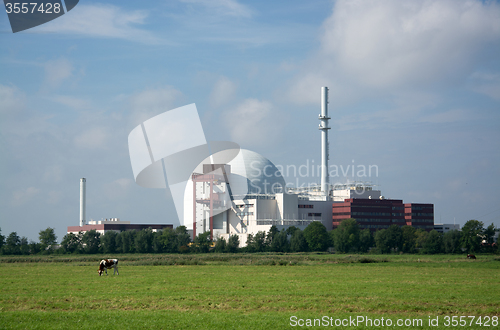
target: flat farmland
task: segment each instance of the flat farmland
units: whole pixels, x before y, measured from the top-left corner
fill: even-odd
[[[205,255],[119,255],[119,277],[108,270],[108,276],[98,277],[97,266],[100,258],[93,256],[1,257],[0,262],[0,329],[99,329],[103,328],[134,329],[247,329],[334,328],[339,327],[356,329],[377,328],[399,328],[432,329],[466,328],[489,329],[500,328],[497,321],[500,314],[500,259],[494,256],[479,256],[477,260],[467,260],[462,256],[414,256],[400,255],[378,256],[334,255],[223,255],[209,254]]]

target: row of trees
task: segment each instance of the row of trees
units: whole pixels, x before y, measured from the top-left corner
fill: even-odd
[[[450,254],[455,253],[499,252],[497,244],[494,244],[495,228],[493,224],[485,228],[482,222],[475,220],[469,220],[464,226],[461,231],[453,230],[443,234],[433,230],[429,232],[409,226],[403,226],[393,225],[386,229],[378,230],[374,234],[368,229],[361,230],[355,219],[348,219],[341,222],[338,228],[328,232],[320,222],[314,222],[303,231],[294,227],[289,228],[280,232],[273,226],[268,233],[260,232],[253,236],[249,235],[245,251],[250,252],[270,251],[275,252],[293,252],[324,251],[333,246],[336,251],[342,253],[358,252],[365,253],[371,250],[380,253],[388,253],[395,252],[433,254],[446,253]]]
[[[324,225],[320,222],[313,222],[304,229],[303,231],[293,226],[280,231],[273,225],[268,232],[259,232],[254,235],[248,235],[244,251],[249,252],[263,252],[267,251],[272,252],[297,252],[320,251],[326,251],[331,245],[330,237]]]
[[[339,227],[331,232],[331,236],[336,250],[340,252],[366,252],[370,246],[375,246],[378,252],[383,253],[389,253],[393,251],[408,253],[422,253],[427,254],[450,253],[457,253],[498,252],[498,246],[494,244],[495,228],[493,224],[485,228],[482,222],[475,220],[469,220],[463,227],[461,231],[453,230],[443,234],[433,230],[429,232],[409,226],[400,227],[395,224],[386,229],[378,230],[372,237],[367,229],[361,231],[357,222],[353,218],[342,221]]]
[[[53,228],[48,228],[39,232],[40,243],[30,241],[25,237],[19,237],[16,232],[12,232],[8,237],[4,237],[0,232],[0,253],[7,255],[23,255],[32,254],[71,253],[93,254],[98,253],[167,253],[188,252],[191,240],[185,226],[180,226],[174,230],[170,229],[154,232],[150,229],[138,231],[126,231],[119,233],[112,231],[107,232],[103,235],[93,230],[77,234],[69,233],[63,237],[60,245],[57,244],[57,238]]]
[[[245,248],[239,248],[240,243],[238,235],[231,235],[227,241],[220,237],[212,241],[209,232],[201,233],[192,242],[185,226],[180,226],[175,228],[154,232],[150,229],[144,229],[140,231],[126,231],[119,233],[111,231],[101,235],[94,230],[78,235],[70,233],[64,236],[58,253],[84,253],[88,254],[101,253],[185,253],[189,252],[200,253],[216,252],[220,253],[251,252],[262,252],[266,251],[285,252],[324,251],[330,246],[330,240],[326,228],[319,222],[314,222],[303,231],[293,226],[280,232],[274,225],[268,233],[260,232],[248,237]]]
[[[102,235],[94,230],[89,231],[77,235],[70,233],[64,236],[59,250],[63,253],[84,253],[88,254],[103,253],[109,254],[116,253],[167,253],[188,252],[191,240],[185,226],[179,226],[173,230],[169,228],[158,232],[153,232],[150,228],[139,231],[126,231],[118,233],[113,231],[109,231]]]
[[[57,238],[52,227],[39,232],[40,243],[29,241],[24,237],[20,238],[15,231],[6,238],[0,234],[0,253],[12,255],[21,254],[78,253],[92,254],[101,253],[111,254],[116,253],[207,253],[212,251],[221,253],[228,252],[295,252],[324,251],[333,246],[337,252],[343,253],[358,252],[365,253],[373,249],[379,253],[387,253],[396,252],[434,254],[443,253],[455,253],[500,252],[494,242],[495,228],[493,224],[485,228],[482,222],[475,220],[469,220],[460,231],[455,230],[442,234],[434,230],[429,232],[409,226],[400,227],[396,225],[377,231],[373,234],[367,229],[361,230],[358,223],[353,219],[348,219],[341,222],[338,228],[328,232],[322,222],[313,222],[303,230],[292,226],[281,231],[274,226],[267,232],[259,232],[254,235],[248,235],[245,248],[239,248],[240,243],[237,235],[231,235],[227,241],[220,237],[213,242],[208,231],[199,235],[192,242],[185,226],[154,232],[149,228],[138,231],[126,231],[119,233],[110,231],[102,235],[94,230],[76,235],[72,233],[65,235],[58,249],[55,249]]]
[[[56,242],[57,238],[52,228],[48,228],[39,232],[39,238],[40,242],[28,241],[27,237],[19,237],[16,232],[12,232],[6,237],[1,234],[1,228],[0,231],[0,254],[10,255],[31,254],[37,254],[41,253],[46,254],[53,252]]]

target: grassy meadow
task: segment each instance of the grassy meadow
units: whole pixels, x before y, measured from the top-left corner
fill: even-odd
[[[391,320],[392,326],[373,325],[373,328],[396,327],[397,320],[420,319],[423,324],[403,328],[428,329],[468,328],[487,329],[500,328],[493,318],[500,316],[500,258],[496,256],[478,256],[478,260],[466,260],[464,255],[440,255],[434,256],[396,255],[264,254],[206,254],[202,255],[118,255],[120,275],[97,276],[97,267],[101,256],[50,256],[0,257],[0,329],[100,329],[104,327],[123,329],[275,329],[336,327],[334,321],[358,317]],[[467,326],[451,326],[452,316],[475,316],[474,321],[467,317]],[[358,329],[372,328],[363,323],[350,323],[349,328]],[[323,323],[307,327],[308,320],[321,319]],[[437,326],[429,326],[429,318],[437,320]],[[476,325],[479,315],[482,320]]]

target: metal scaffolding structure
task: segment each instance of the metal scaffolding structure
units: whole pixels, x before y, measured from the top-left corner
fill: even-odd
[[[197,215],[197,209],[201,208],[201,220],[205,221],[205,214],[207,210],[209,213],[209,221],[210,239],[213,240],[214,218],[214,213],[220,213],[230,208],[227,204],[230,194],[229,187],[228,174],[230,174],[230,166],[226,164],[203,164],[203,174],[196,173],[192,174],[193,188],[193,241],[196,237]]]

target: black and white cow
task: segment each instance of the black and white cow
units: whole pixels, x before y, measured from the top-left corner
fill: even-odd
[[[114,269],[114,275],[116,271],[116,274],[119,275],[118,270],[118,259],[104,259],[100,261],[98,272],[99,276],[102,276],[103,272],[105,272],[107,276],[107,269],[115,268]]]

